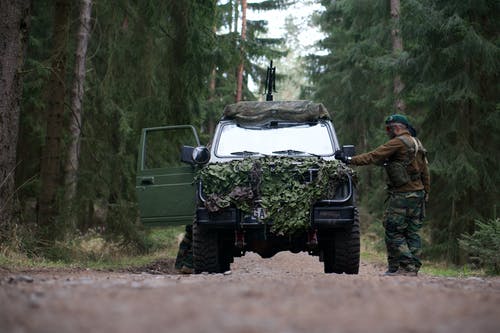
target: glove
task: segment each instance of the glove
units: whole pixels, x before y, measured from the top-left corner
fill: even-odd
[[[347,164],[349,164],[350,160],[350,157],[346,157],[343,151],[341,150],[337,150],[336,152],[335,150],[334,156],[336,160],[339,160]]]

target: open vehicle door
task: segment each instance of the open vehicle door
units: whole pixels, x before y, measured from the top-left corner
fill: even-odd
[[[181,162],[181,150],[184,145],[196,147],[200,145],[199,139],[194,127],[189,125],[143,128],[141,136],[137,168],[136,185],[141,222],[148,226],[163,226],[192,223],[195,211],[196,197],[196,190],[193,181],[196,166],[187,164]]]

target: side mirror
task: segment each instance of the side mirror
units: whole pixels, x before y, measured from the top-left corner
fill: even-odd
[[[194,149],[192,153],[192,158],[195,163],[200,164],[207,164],[210,159],[210,152],[207,147],[202,146],[201,146],[194,148]]]
[[[346,157],[351,157],[355,155],[356,155],[355,150],[355,146],[353,145],[343,145],[342,147],[342,151]]]
[[[209,161],[210,157],[210,153],[208,149],[206,147],[202,146],[197,147],[187,146],[183,146],[181,152],[181,161],[185,163],[192,164],[205,164]]]

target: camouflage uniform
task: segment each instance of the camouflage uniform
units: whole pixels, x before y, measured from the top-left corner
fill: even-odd
[[[385,239],[387,250],[389,271],[394,272],[399,269],[412,272],[417,272],[422,265],[420,260],[421,250],[421,241],[418,233],[422,226],[423,208],[425,191],[413,191],[411,192],[394,192],[389,197],[384,217]]]
[[[179,249],[177,255],[175,263],[175,268],[183,273],[192,273],[193,269],[193,260],[192,237],[192,225],[186,225],[184,237],[179,245]]]
[[[405,130],[402,134],[388,141],[371,152],[354,156],[349,160],[349,164],[358,165],[376,164],[380,165],[397,162],[405,163],[406,173],[411,176],[407,183],[395,186],[389,182],[388,187],[388,195],[387,204],[384,216],[385,240],[387,249],[389,272],[408,272],[417,273],[422,264],[420,260],[421,248],[421,241],[418,233],[421,228],[424,215],[425,199],[430,190],[430,181],[429,172],[425,155],[425,150],[418,139],[412,138],[409,132]],[[415,142],[413,147],[418,146],[417,152],[409,159],[409,148],[405,142]]]

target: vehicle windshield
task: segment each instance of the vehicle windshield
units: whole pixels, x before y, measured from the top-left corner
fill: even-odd
[[[324,156],[333,155],[334,151],[334,143],[328,127],[325,123],[321,122],[308,124],[286,123],[272,122],[268,126],[250,127],[244,127],[231,123],[223,125],[215,152],[217,156],[248,156],[261,154],[264,155],[303,155],[315,155]]]

